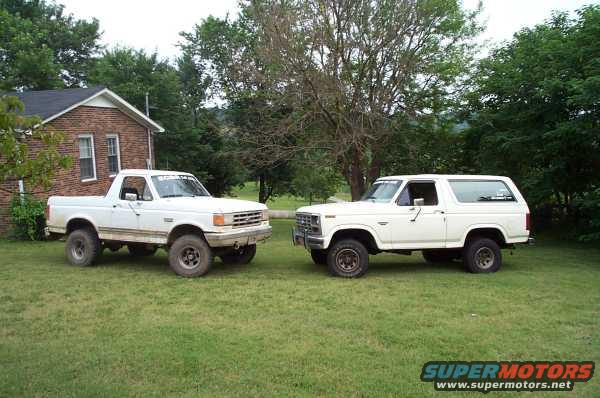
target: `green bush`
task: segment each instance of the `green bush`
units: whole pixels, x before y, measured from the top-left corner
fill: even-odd
[[[44,240],[45,212],[45,203],[29,195],[20,196],[16,195],[11,202],[10,211],[11,217],[14,227],[12,233],[15,238],[25,240]]]
[[[581,233],[579,235],[579,240],[584,241],[600,241],[600,187],[587,193],[579,200],[575,204],[583,217],[583,225],[581,229]]]

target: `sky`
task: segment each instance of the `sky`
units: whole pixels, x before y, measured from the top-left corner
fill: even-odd
[[[72,13],[78,18],[89,19],[96,17],[100,22],[102,37],[102,43],[110,48],[116,45],[121,45],[144,49],[148,52],[158,51],[159,56],[173,58],[179,53],[176,44],[180,41],[179,32],[191,30],[194,25],[210,15],[221,17],[228,15],[235,16],[238,10],[237,0],[103,0],[57,0],[57,3],[64,4],[68,13]],[[510,39],[515,32],[524,27],[532,26],[547,19],[553,10],[573,11],[587,4],[598,3],[598,0],[483,0],[483,11],[480,19],[488,27],[478,40],[492,44]],[[466,8],[475,8],[479,0],[462,0]]]

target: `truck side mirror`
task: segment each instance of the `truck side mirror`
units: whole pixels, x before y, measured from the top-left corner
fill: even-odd
[[[125,193],[125,200],[130,201],[137,201],[137,195],[134,193]]]
[[[425,201],[424,198],[417,198],[413,200],[413,203],[415,207],[420,207],[425,205]]]

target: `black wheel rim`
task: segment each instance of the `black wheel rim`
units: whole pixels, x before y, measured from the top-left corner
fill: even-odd
[[[487,247],[482,247],[476,251],[475,256],[475,262],[477,266],[481,269],[488,269],[492,267],[494,263],[495,257],[493,250]]]
[[[179,262],[180,266],[186,269],[190,270],[195,268],[200,265],[201,259],[200,253],[198,249],[192,246],[185,246],[181,251],[179,257]]]
[[[335,258],[337,267],[344,272],[349,273],[356,271],[359,267],[360,261],[360,257],[359,253],[355,250],[350,248],[346,248],[341,250],[337,253]]]
[[[85,242],[81,239],[75,239],[73,242],[71,249],[71,254],[73,258],[79,261],[83,260],[85,258],[86,250]]]

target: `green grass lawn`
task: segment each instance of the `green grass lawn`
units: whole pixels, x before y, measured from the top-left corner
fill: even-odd
[[[427,265],[418,253],[411,256],[389,255],[373,256],[370,272],[362,279],[350,280],[329,277],[324,268],[313,264],[305,251],[289,246],[290,221],[274,220],[275,236],[260,248],[254,262],[247,266],[225,266],[217,261],[208,276],[191,280],[177,277],[168,268],[165,252],[144,260],[129,257],[126,250],[106,254],[96,267],[78,268],[65,264],[62,242],[40,243],[0,242],[0,396],[194,396],[435,396],[432,384],[419,382],[422,363],[432,360],[592,360],[600,365],[600,249],[545,240],[537,246],[520,248],[512,257],[506,251],[504,267],[497,274],[475,275],[464,273],[460,264]],[[526,397],[600,397],[599,373],[588,383],[577,383],[572,393],[525,393]],[[477,397],[478,393],[438,393],[442,396]],[[491,393],[485,396],[513,396],[517,393]]]
[[[270,209],[277,210],[295,210],[300,207],[309,205],[309,201],[303,198],[290,195],[281,195],[267,201],[267,205]],[[243,187],[235,188],[230,197],[247,200],[256,201],[258,200],[258,185],[254,182],[246,182]],[[351,196],[347,189],[343,189],[334,195],[340,199],[349,201],[351,200]],[[313,204],[319,203],[318,200],[317,202],[313,202]]]

